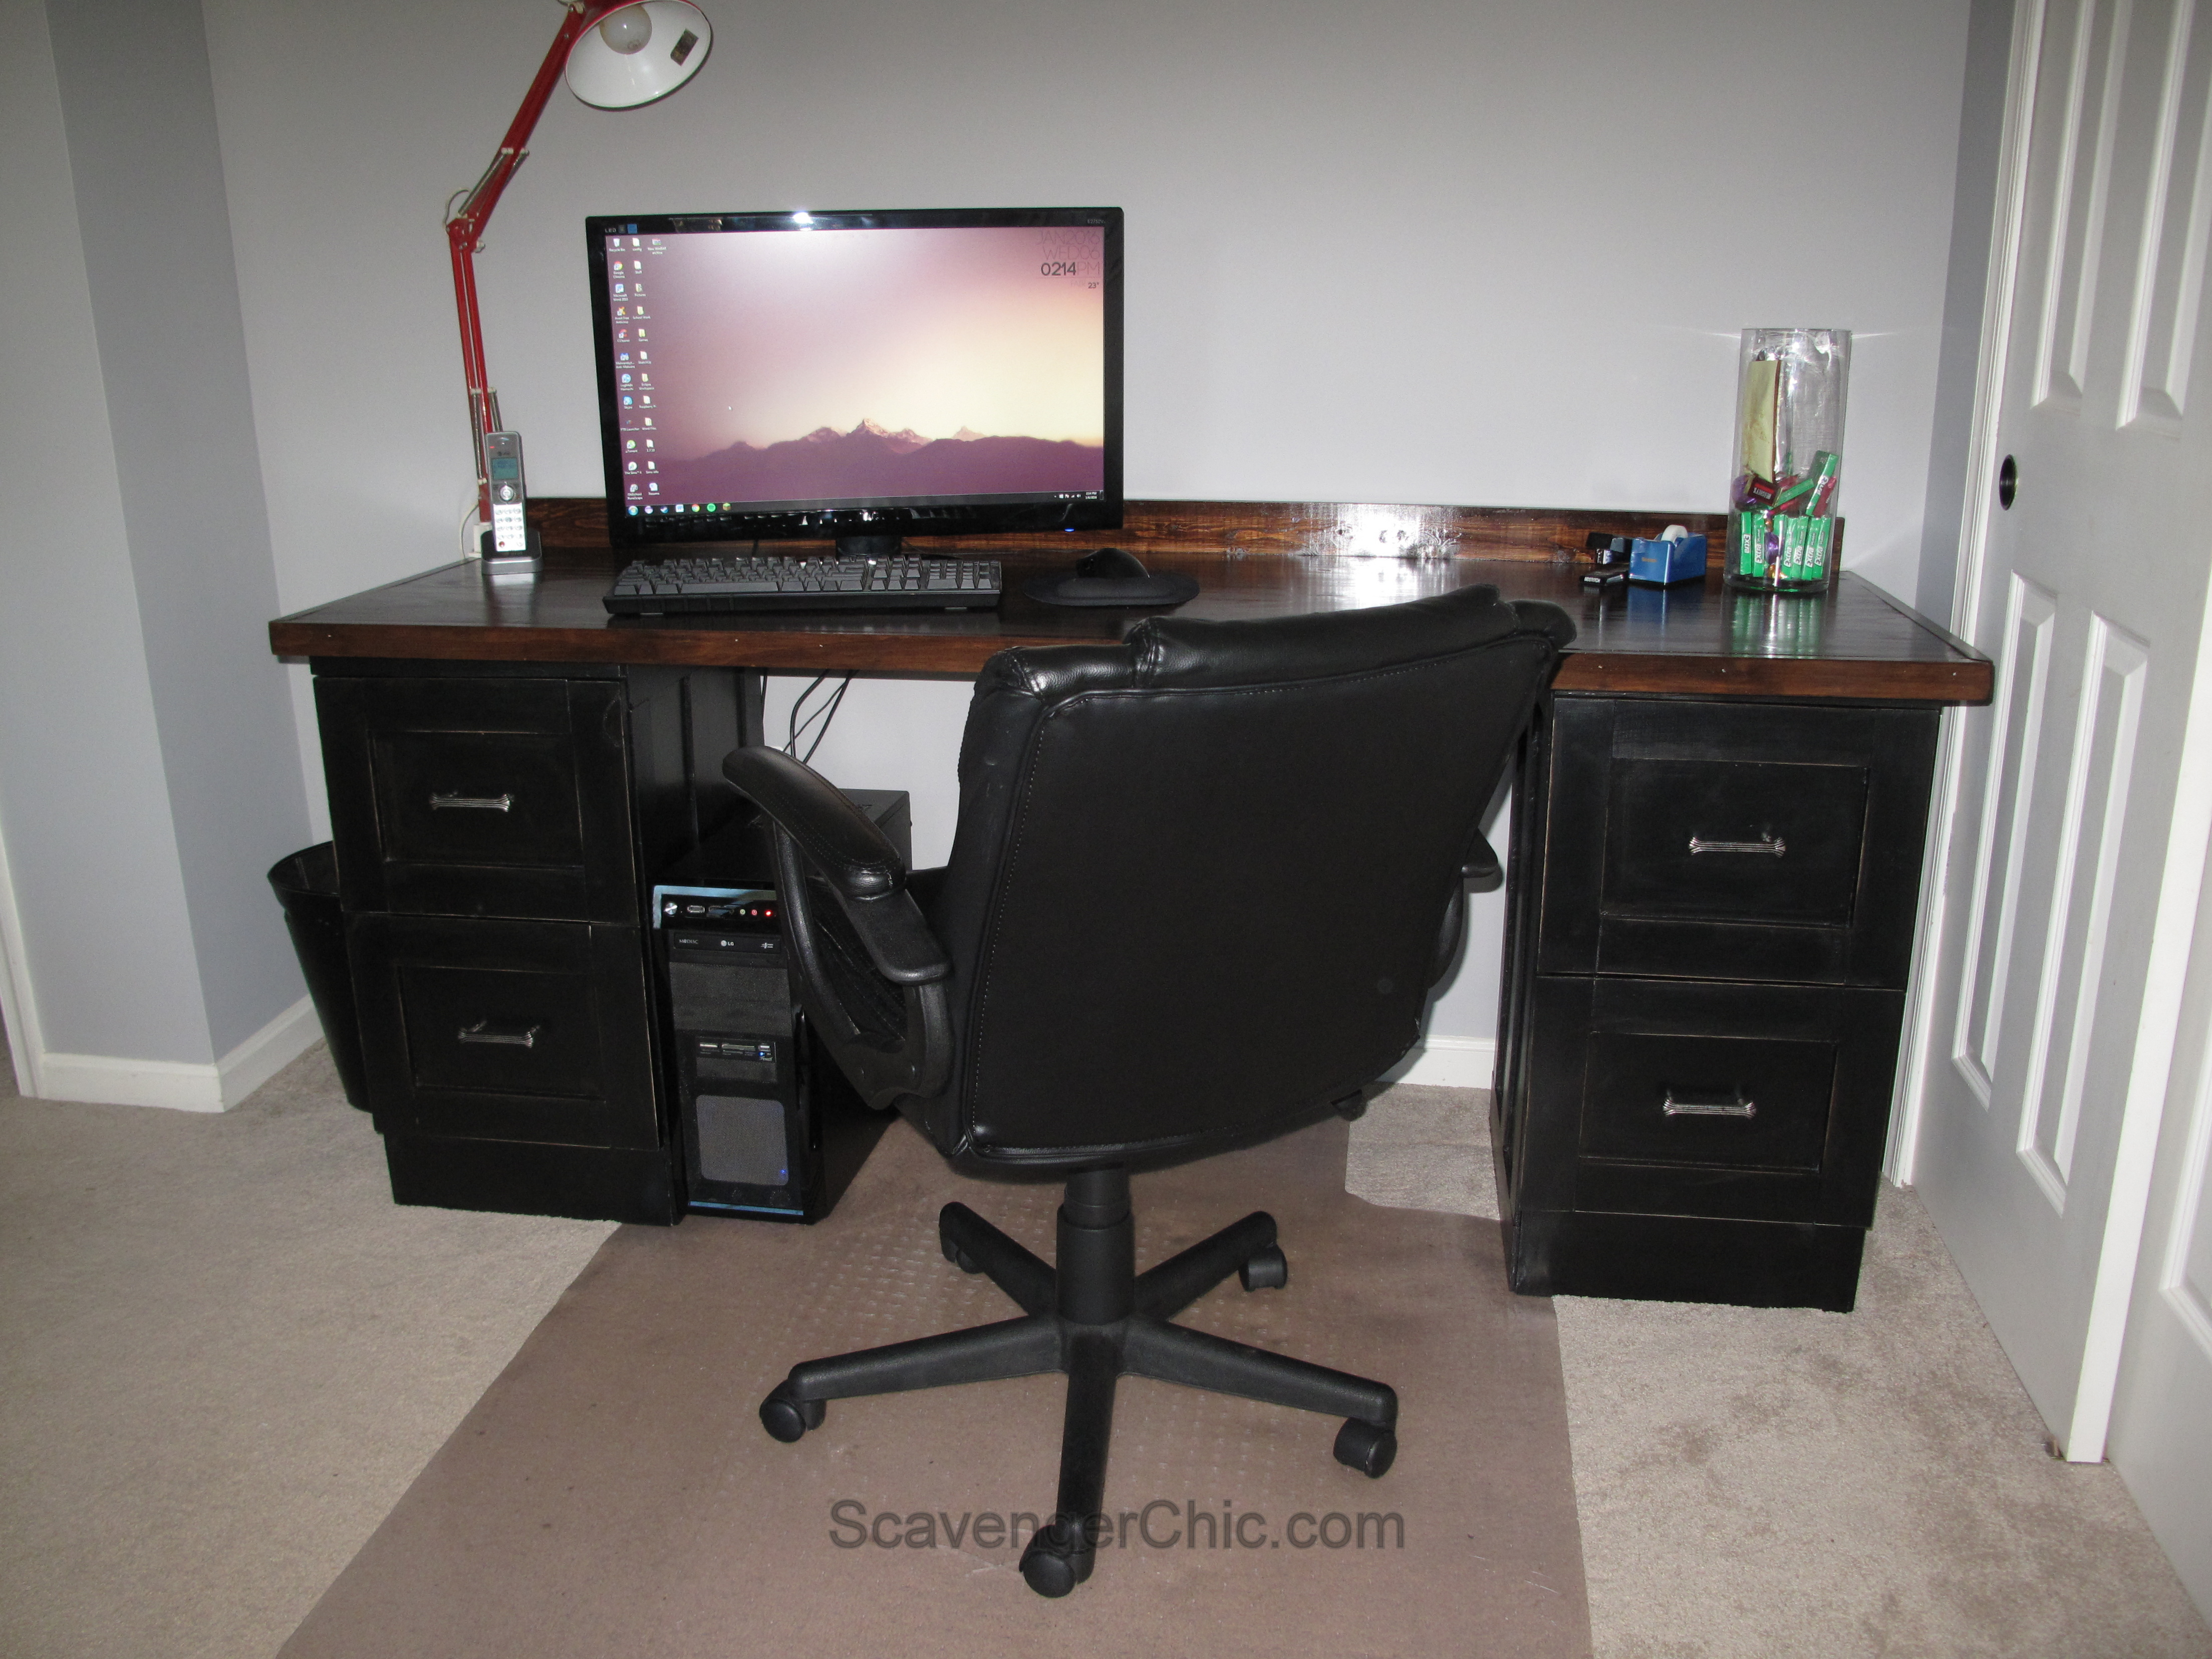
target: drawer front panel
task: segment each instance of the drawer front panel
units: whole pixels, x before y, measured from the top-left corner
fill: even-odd
[[[372,1105],[380,1127],[417,1134],[578,1146],[649,1148],[662,1144],[653,1081],[642,942],[635,929],[582,924],[369,915],[349,919],[349,949],[356,980]]]
[[[1903,994],[1862,989],[1540,975],[1532,1001],[1529,1069],[1520,1130],[1527,1143],[1516,1200],[1524,1207],[1864,1225],[1871,1221],[1903,1006]]]
[[[325,673],[315,681],[343,901],[348,911],[633,922],[639,919],[633,865],[622,681],[514,678],[351,677]]]
[[[469,865],[581,865],[584,853],[571,743],[567,733],[416,732],[377,732],[370,750],[383,850],[391,860]]]
[[[1585,1071],[1579,1152],[1587,1158],[1818,1173],[1821,1166],[1836,1070],[1835,1045],[1819,1041],[1620,1031],[1593,1033]]]
[[[1616,756],[1612,769],[1603,908],[1606,915],[1676,916],[1845,927],[1851,919],[1861,863],[1867,788],[1864,766],[1717,760],[1675,760]]]
[[[1909,968],[1918,873],[1937,726],[1932,711],[1559,696],[1555,702],[1537,960],[1540,972],[1902,988]]]
[[[601,1055],[590,965],[583,962],[569,969],[495,969],[398,964],[396,969],[406,1033],[411,1084],[416,1090],[441,1089],[593,1100],[603,1092]]]

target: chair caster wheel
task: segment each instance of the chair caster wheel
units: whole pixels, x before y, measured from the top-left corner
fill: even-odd
[[[950,1202],[939,1212],[939,1233],[941,1251],[945,1259],[954,1264],[964,1273],[975,1274],[981,1271],[981,1265],[959,1248],[955,1242],[951,1227],[958,1218],[973,1216],[963,1205]]]
[[[1334,1455],[1339,1462],[1375,1479],[1382,1476],[1393,1464],[1398,1447],[1395,1431],[1354,1419],[1346,1420],[1334,1441]]]
[[[1286,1286],[1288,1273],[1286,1255],[1279,1246],[1271,1245],[1256,1254],[1239,1268],[1238,1276],[1243,1289],[1249,1292],[1262,1289],[1279,1289]]]
[[[826,1417],[826,1401],[801,1400],[797,1397],[787,1379],[771,1392],[762,1403],[758,1414],[764,1428],[775,1439],[787,1443],[798,1442],[807,1430],[819,1427]]]
[[[940,1248],[945,1258],[954,1264],[964,1273],[972,1275],[981,1272],[981,1267],[948,1239],[940,1239]]]
[[[1094,1549],[1072,1547],[1058,1517],[1054,1522],[1036,1530],[1021,1557],[1020,1571],[1030,1589],[1042,1596],[1056,1599],[1069,1595],[1076,1585],[1088,1579],[1096,1559]]]

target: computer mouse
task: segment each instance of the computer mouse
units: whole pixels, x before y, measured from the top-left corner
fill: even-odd
[[[1150,573],[1135,556],[1122,549],[1106,546],[1086,555],[1076,562],[1072,574],[1034,576],[1024,582],[1023,591],[1030,598],[1048,605],[1112,606],[1124,608],[1181,605],[1200,591],[1196,580],[1182,572]]]
[[[1151,574],[1136,556],[1124,550],[1109,546],[1098,549],[1078,561],[1074,568],[1075,574],[1082,579],[1144,579]]]

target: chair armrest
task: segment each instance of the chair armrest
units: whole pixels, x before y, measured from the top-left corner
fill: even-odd
[[[878,827],[833,785],[801,763],[777,750],[752,746],[734,750],[723,761],[725,776],[759,807],[830,887],[877,970],[895,985],[918,985],[940,981],[951,975],[951,959],[905,887],[907,872],[897,853]],[[786,909],[795,916],[803,914],[803,895],[797,904],[787,895]]]
[[[1486,839],[1478,830],[1473,837],[1473,844],[1466,854],[1462,869],[1462,880],[1476,890],[1489,891],[1502,884],[1504,878],[1502,863]]]
[[[905,870],[897,853],[876,824],[829,781],[798,760],[773,747],[752,746],[732,750],[723,762],[724,776],[793,838],[814,867],[847,901],[880,900],[904,887]]]
[[[876,969],[890,982],[902,986],[936,983],[951,976],[951,959],[911,897],[901,892],[878,900],[846,902],[844,908]]]
[[[1502,865],[1486,838],[1477,830],[1464,857],[1459,883],[1455,885],[1447,906],[1432,957],[1429,983],[1433,986],[1440,981],[1456,957],[1464,934],[1466,921],[1466,896],[1468,890],[1492,891],[1504,883]]]

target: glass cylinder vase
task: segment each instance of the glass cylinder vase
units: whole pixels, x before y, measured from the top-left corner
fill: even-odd
[[[1771,328],[1743,331],[1740,356],[1737,430],[1724,579],[1732,588],[1769,592],[1822,592],[1832,586],[1838,541],[1837,519],[1851,335],[1844,330]]]

